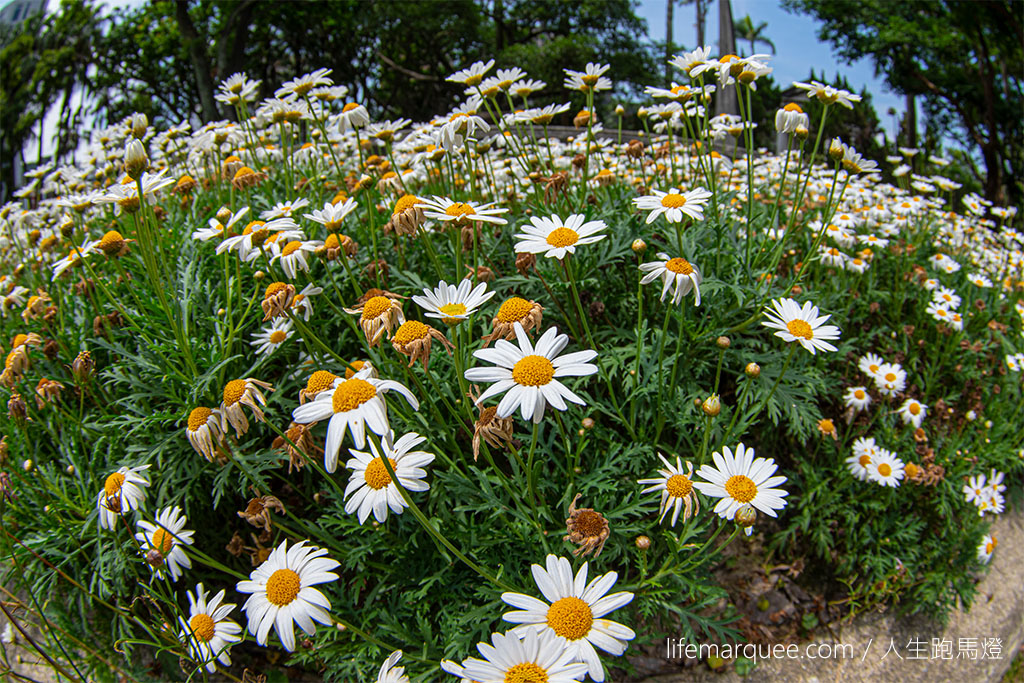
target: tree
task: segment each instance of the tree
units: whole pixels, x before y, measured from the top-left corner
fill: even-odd
[[[849,62],[866,57],[872,58],[876,70],[895,91],[922,99],[925,116],[945,124],[947,132],[960,144],[980,155],[985,168],[984,191],[989,201],[1018,203],[1024,193],[1024,132],[1020,123],[1024,102],[1024,3],[1008,0],[909,2],[892,3],[885,0],[862,0],[854,4],[843,0],[782,0],[788,11],[809,13],[823,22],[818,37],[830,41],[841,58]]]
[[[696,18],[695,25],[697,37],[697,47],[703,47],[705,44],[705,33],[706,19],[709,5],[711,0],[682,0],[682,4],[694,4],[696,12]]]
[[[755,26],[749,14],[734,23],[734,32],[737,37],[750,42],[750,46],[751,54],[755,54],[757,43],[765,44],[770,47],[772,54],[775,54],[776,49],[772,41],[765,36],[764,32],[768,25],[767,22],[761,22]]]

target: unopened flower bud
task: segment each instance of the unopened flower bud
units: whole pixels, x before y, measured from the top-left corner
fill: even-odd
[[[748,378],[754,379],[759,378],[761,371],[760,365],[755,362],[751,362],[746,365],[744,371]]]
[[[626,112],[624,106],[620,104],[615,107],[615,114],[620,117],[625,115]]]
[[[216,212],[216,217],[219,222],[223,223],[229,220],[232,215],[232,211],[227,207],[222,207]]]
[[[724,336],[719,336],[716,340],[716,345],[721,349],[726,349],[730,347],[732,341],[728,337]]]
[[[69,465],[66,469],[66,473],[69,475],[74,475],[76,470],[75,469],[74,465]]]
[[[24,400],[19,393],[14,393],[9,400],[7,405],[9,417],[16,422],[21,422],[27,418],[27,406]]]
[[[636,238],[632,243],[631,247],[634,253],[639,255],[644,253],[647,249],[647,245],[645,241],[640,238]]]
[[[145,114],[136,112],[131,116],[131,133],[133,137],[140,140],[144,137],[148,127],[148,120]]]
[[[748,503],[740,507],[736,512],[734,516],[735,523],[744,528],[750,528],[756,521],[757,513],[754,507]]]
[[[595,422],[591,417],[587,417],[582,420],[582,424],[583,428],[588,430],[594,428]]]
[[[842,159],[844,155],[844,145],[838,137],[831,140],[828,152],[829,155],[833,160],[838,161]]]
[[[151,549],[146,553],[145,558],[146,562],[151,566],[155,568],[163,567],[164,561],[164,557],[158,549]]]
[[[575,128],[581,128],[587,126],[591,121],[592,117],[591,112],[584,110],[580,110],[575,116],[573,120],[573,124]]]
[[[124,168],[127,175],[134,180],[138,180],[148,168],[150,162],[143,144],[139,139],[132,139],[127,145],[124,158]]]
[[[801,140],[806,140],[809,136],[809,131],[808,127],[802,125],[798,125],[794,131],[796,136]]]
[[[638,549],[642,550],[646,550],[650,548],[651,543],[651,539],[645,535],[640,535],[635,540],[635,544]]]
[[[254,279],[257,281],[262,281],[265,277],[265,273],[261,270],[257,270],[253,275]]]
[[[27,458],[23,463],[23,467],[24,471],[29,472],[33,470],[34,464],[33,460]]]
[[[82,351],[77,355],[72,364],[72,373],[77,382],[81,383],[87,381],[92,375],[95,365],[93,360],[89,351]]]
[[[702,404],[702,410],[707,416],[712,417],[719,415],[721,408],[720,398],[718,394],[713,394],[705,399]]]

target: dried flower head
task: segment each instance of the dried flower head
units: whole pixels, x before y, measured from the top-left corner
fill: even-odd
[[[572,552],[574,556],[586,555],[593,552],[596,559],[601,553],[605,543],[610,535],[610,528],[608,522],[602,514],[590,508],[577,508],[576,503],[581,494],[576,494],[569,508],[569,517],[566,521],[567,534],[563,539],[578,545],[577,549]]]
[[[377,345],[386,332],[390,335],[396,326],[406,323],[401,302],[387,296],[388,292],[382,292],[363,301],[354,308],[344,308],[345,312],[360,315],[359,324],[364,333],[371,348]]]
[[[514,430],[514,421],[512,417],[501,418],[497,416],[497,406],[489,406],[480,410],[480,414],[474,426],[474,434],[472,442],[474,461],[478,460],[481,439],[487,443],[491,448],[500,449],[511,443]]]
[[[413,366],[417,360],[421,360],[425,371],[428,369],[429,356],[432,346],[432,340],[439,340],[450,354],[455,348],[444,335],[437,330],[419,321],[411,320],[402,324],[394,334],[391,340],[394,349],[410,358],[409,367]]]
[[[517,297],[511,297],[503,302],[492,321],[493,334],[483,337],[484,341],[488,344],[494,340],[501,339],[511,340],[515,338],[514,324],[518,321],[523,327],[524,331],[528,333],[533,329],[539,327],[542,321],[543,307],[536,302]]]
[[[261,306],[265,314],[263,322],[279,316],[285,315],[295,296],[296,291],[293,285],[281,282],[274,282],[267,286]]]
[[[273,496],[268,495],[250,499],[245,510],[237,512],[238,516],[242,518],[251,525],[263,528],[265,532],[270,533],[272,522],[270,513],[272,509],[280,514],[285,514],[285,509],[281,501],[277,498]]]
[[[305,424],[300,424],[292,422],[284,434],[284,438],[279,436],[274,439],[272,447],[278,450],[282,450],[289,456],[289,475],[293,470],[301,470],[307,459],[317,459],[323,455],[323,449],[317,446],[311,434],[311,429],[315,423]]]

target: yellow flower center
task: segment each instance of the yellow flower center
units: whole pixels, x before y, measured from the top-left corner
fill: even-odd
[[[315,372],[309,377],[305,390],[307,394],[311,394],[318,393],[327,389],[332,385],[337,376],[327,371],[320,370]]]
[[[918,415],[921,411],[921,407],[917,402],[909,404],[911,405],[908,408],[908,412],[913,415]]]
[[[686,204],[686,199],[683,195],[676,193],[670,193],[661,198],[661,202],[662,206],[670,208],[679,208]]]
[[[351,411],[375,397],[377,393],[376,388],[370,383],[360,378],[351,378],[342,383],[335,389],[332,399],[332,405],[335,413]]]
[[[507,670],[503,683],[548,683],[549,679],[547,672],[537,664],[530,662],[516,664]]]
[[[20,346],[26,343],[28,339],[28,335],[23,333],[19,333],[13,338],[12,343],[12,349]]]
[[[190,629],[196,638],[205,642],[213,638],[215,631],[215,624],[213,620],[209,615],[203,614],[198,614],[191,618],[189,625]]]
[[[287,333],[282,330],[275,330],[270,334],[269,339],[270,343],[277,344],[284,342],[287,338]]]
[[[448,216],[459,217],[476,214],[474,209],[470,204],[456,202],[446,208],[445,212]]]
[[[198,407],[192,410],[188,418],[188,430],[194,432],[207,423],[208,419],[212,413],[212,409],[205,407]]]
[[[393,215],[397,215],[416,206],[421,200],[415,196],[407,194],[398,199],[395,204],[393,211]]]
[[[299,576],[294,570],[284,568],[277,570],[271,575],[266,584],[266,593],[268,601],[279,607],[286,606],[296,599],[301,588],[301,581]]]
[[[255,176],[256,174],[254,170],[246,166],[242,166],[244,167],[239,168],[234,175],[234,180],[238,180],[246,178]]]
[[[265,291],[264,299],[268,299],[277,294],[282,290],[286,289],[287,285],[282,282],[274,282],[267,287]]]
[[[521,320],[528,314],[532,307],[532,303],[524,299],[517,297],[512,297],[503,302],[498,312],[497,317],[501,322],[510,323]]]
[[[789,103],[783,107],[784,110],[790,112],[803,113],[802,108],[796,103]]]
[[[858,462],[861,466],[866,468],[871,462],[870,455],[865,454],[858,457]]]
[[[566,597],[560,599],[552,604],[547,613],[547,624],[557,635],[572,641],[578,640],[586,636],[589,632],[593,623],[593,616],[590,606],[580,598],[574,597]]]
[[[598,83],[600,76],[592,74],[586,74],[581,77],[581,81],[588,86],[592,86]]]
[[[835,427],[833,421],[830,419],[822,419],[818,425],[820,431],[825,434],[831,434],[835,432]]]
[[[684,275],[684,276],[692,274],[694,272],[694,268],[689,262],[682,258],[677,257],[669,260],[665,265],[666,269],[674,273]]]
[[[449,303],[438,308],[439,312],[449,316],[460,316],[465,314],[467,309],[464,303]],[[446,318],[444,322],[453,321],[458,322],[453,318]]]
[[[162,528],[158,528],[153,534],[151,544],[152,548],[160,552],[161,556],[167,556],[174,544],[174,538],[169,532]]]
[[[801,337],[809,340],[814,338],[813,331],[810,325],[806,321],[797,319],[787,323],[787,329],[794,337]]]
[[[563,227],[559,227],[552,231],[546,239],[547,243],[554,247],[566,247],[574,245],[578,241],[579,237],[575,231],[569,228]]]
[[[515,382],[524,386],[542,386],[547,384],[552,380],[555,370],[550,360],[543,356],[537,355],[529,355],[518,361],[513,368],[512,375]]]
[[[102,249],[112,246],[124,241],[123,235],[117,231],[112,230],[104,234],[97,246]]]
[[[352,378],[355,374],[363,369],[365,361],[360,360],[356,360],[349,363],[345,371],[345,379],[347,380]]]
[[[225,385],[223,392],[223,402],[225,406],[229,406],[238,402],[242,397],[247,389],[247,384],[245,380],[237,379],[229,382]]]
[[[919,473],[919,468],[916,464],[912,463],[908,463],[905,467],[905,473],[908,478],[913,478]]]
[[[119,493],[125,480],[125,476],[119,472],[115,472],[107,477],[104,486],[106,497],[113,497]]]
[[[892,469],[890,465],[886,463],[883,463],[878,466],[878,472],[881,476],[885,477],[889,477],[892,473]]]
[[[990,542],[986,544],[986,554],[991,554],[996,547],[998,543],[997,539],[993,538]]]
[[[377,457],[368,464],[364,472],[364,478],[367,484],[375,490],[380,490],[390,484],[392,480],[381,457]],[[389,457],[388,460],[394,470],[396,466],[395,460]]]
[[[346,113],[351,111],[355,109],[359,106],[358,103],[350,102],[345,104],[342,110],[342,113]]]
[[[857,389],[854,393],[854,397],[859,400],[863,400],[865,397],[865,393],[862,389]]]
[[[288,256],[294,253],[299,250],[302,246],[302,241],[292,241],[287,244],[282,250],[282,256]]]
[[[400,326],[395,333],[393,339],[393,343],[400,345],[404,345],[416,340],[426,338],[429,334],[430,328],[426,325],[418,321],[410,320]]]
[[[890,373],[886,373],[884,377],[885,381],[890,383],[895,382],[897,378],[896,374],[895,374],[891,372]]]
[[[693,484],[689,478],[679,473],[668,478],[666,482],[666,490],[670,496],[677,498],[682,498],[687,496],[692,492]]]
[[[724,487],[728,495],[739,502],[748,503],[756,497],[757,493],[757,487],[751,479],[744,475],[734,475],[728,479]]]
[[[369,299],[364,305],[361,317],[364,320],[371,320],[377,318],[391,308],[391,300],[383,296],[376,296]]]

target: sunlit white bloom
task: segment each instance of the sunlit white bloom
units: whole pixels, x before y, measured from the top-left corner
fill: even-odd
[[[754,458],[754,449],[739,443],[734,454],[729,447],[723,446],[721,451],[711,454],[715,465],[705,464],[695,473],[705,481],[694,481],[694,486],[705,495],[720,499],[713,511],[724,519],[732,520],[737,510],[747,504],[772,517],[777,517],[776,511],[785,508],[788,492],[775,488],[786,481],[786,477],[773,475],[778,468],[773,459]]]
[[[700,506],[698,498],[694,493],[692,464],[687,461],[687,469],[684,470],[681,459],[678,455],[674,467],[661,453],[657,454],[666,468],[658,470],[660,477],[637,480],[640,485],[649,485],[641,493],[661,491],[659,524],[663,521],[670,510],[672,510],[671,527],[676,525],[681,511],[685,511],[683,516],[684,522],[694,514],[699,512]]]
[[[322,210],[315,210],[310,214],[303,214],[303,217],[307,219],[323,225],[329,234],[333,234],[339,230],[346,216],[350,214],[357,206],[356,202],[354,198],[349,198],[342,202],[332,204],[326,201]]]
[[[423,199],[415,206],[424,210],[424,216],[444,223],[451,222],[461,225],[471,222],[483,222],[502,225],[508,222],[499,215],[510,211],[506,208],[494,208],[495,203],[479,204],[475,202],[457,202],[445,197],[433,196],[429,199]]]
[[[898,487],[905,474],[903,462],[891,452],[881,447],[872,457],[870,465],[866,466],[869,479],[881,485],[894,488]]]
[[[494,65],[495,61],[491,59],[486,62],[476,62],[466,69],[462,69],[447,77],[446,81],[472,86],[479,85],[482,81],[484,76]]]
[[[827,341],[840,339],[840,329],[832,325],[823,325],[832,315],[818,316],[819,308],[806,301],[802,307],[794,300],[790,298],[772,300],[772,308],[764,312],[768,319],[761,324],[778,331],[774,334],[788,342],[796,341],[814,356],[818,350],[835,351],[838,349]]]
[[[700,290],[702,275],[698,266],[681,257],[670,258],[666,253],[659,252],[657,256],[659,260],[641,264],[638,269],[645,274],[641,279],[641,284],[648,284],[659,278],[663,280],[663,288],[660,299],[662,302],[671,289],[673,293],[671,301],[673,305],[678,305],[686,295],[693,291],[695,300],[694,305],[699,306],[701,301]]]
[[[899,364],[893,363],[883,363],[879,368],[877,374],[873,378],[879,391],[884,395],[889,396],[893,396],[904,391],[906,384],[906,373]]]
[[[977,556],[980,561],[985,564],[989,563],[997,546],[998,542],[995,536],[991,534],[986,534],[979,545],[977,551]]]
[[[402,514],[407,505],[384,465],[382,458],[387,457],[402,487],[411,492],[427,491],[430,487],[424,480],[427,472],[422,468],[435,460],[434,454],[422,451],[411,451],[411,449],[426,441],[425,437],[412,432],[404,435],[395,443],[393,431],[382,438],[383,455],[372,438],[369,442],[371,453],[350,449],[353,458],[347,461],[345,466],[351,471],[350,479],[345,491],[345,513],[357,513],[358,523],[363,524],[372,512],[378,523],[386,522],[389,507],[394,514]]]
[[[282,86],[275,91],[275,96],[279,98],[283,98],[290,95],[295,95],[301,97],[307,94],[315,87],[333,85],[333,80],[327,77],[333,70],[325,68],[319,68],[312,72],[301,76],[295,79],[283,83]]]
[[[862,481],[868,481],[870,474],[869,469],[874,457],[882,450],[876,445],[874,437],[860,437],[854,441],[852,448],[852,455],[846,458],[846,463],[851,474],[858,479]]]
[[[574,214],[567,217],[564,222],[556,213],[547,217],[531,216],[529,225],[525,224],[519,227],[522,232],[515,235],[518,241],[515,246],[516,253],[544,254],[546,258],[564,259],[566,255],[575,253],[576,246],[598,242],[607,236],[599,233],[608,227],[602,220],[586,221],[584,214]]]
[[[928,410],[928,406],[921,403],[914,399],[908,397],[897,411],[904,423],[913,425],[915,428],[919,428],[927,414]]]
[[[437,287],[432,290],[428,288],[423,290],[423,296],[412,296],[412,301],[425,310],[425,317],[437,318],[450,325],[458,323],[474,314],[479,307],[494,296],[496,292],[487,292],[487,286],[486,282],[481,282],[474,287],[472,281],[464,278],[458,285],[449,284],[442,280]]]
[[[256,348],[256,352],[258,356],[266,355],[274,352],[277,348],[288,340],[292,333],[292,321],[284,317],[278,317],[273,320],[271,325],[254,336],[250,344]]]
[[[221,590],[210,600],[202,582],[196,585],[195,594],[187,592],[189,603],[189,620],[185,621],[184,617],[178,617],[180,628],[179,637],[187,644],[190,656],[211,673],[215,672],[217,661],[224,666],[231,666],[229,650],[232,645],[241,641],[242,627],[228,617],[235,608],[235,604],[223,603],[227,591]]]
[[[461,678],[462,682],[503,683],[510,681],[556,683],[569,683],[583,680],[587,673],[588,665],[575,661],[567,641],[548,630],[529,630],[524,633],[494,633],[491,637],[491,644],[479,643],[476,648],[485,659],[469,658],[460,665],[448,660],[441,661],[441,668],[446,672]]]
[[[184,546],[193,544],[194,531],[184,529],[187,520],[178,506],[165,508],[158,513],[155,524],[144,520],[138,522],[139,531],[135,535],[146,560],[157,577],[163,577],[165,569],[170,576],[170,581],[176,581],[180,576],[183,569],[191,569],[191,561],[184,550]]]
[[[866,388],[862,386],[850,387],[846,390],[843,398],[845,405],[849,408],[853,408],[859,412],[865,410],[870,404],[872,400]]]
[[[566,75],[563,86],[571,90],[579,90],[584,92],[591,91],[597,92],[611,89],[612,81],[602,75],[611,67],[606,64],[588,63],[583,72],[567,69],[563,69]]]
[[[151,466],[148,464],[131,468],[124,466],[108,476],[105,481],[103,490],[99,494],[97,504],[100,526],[105,529],[112,530],[118,522],[119,515],[142,508],[144,504],[146,495],[145,488],[150,486],[150,482],[141,474]]]
[[[651,195],[632,199],[634,204],[640,210],[651,211],[646,220],[647,225],[652,223],[663,214],[669,223],[680,223],[685,215],[696,221],[703,220],[703,208],[712,193],[703,188],[698,187],[684,193],[676,188],[672,188],[667,192],[653,190]]]
[[[380,668],[376,679],[376,683],[410,683],[410,679],[405,673],[404,667],[396,666],[403,654],[401,650],[396,650],[389,655]]]

